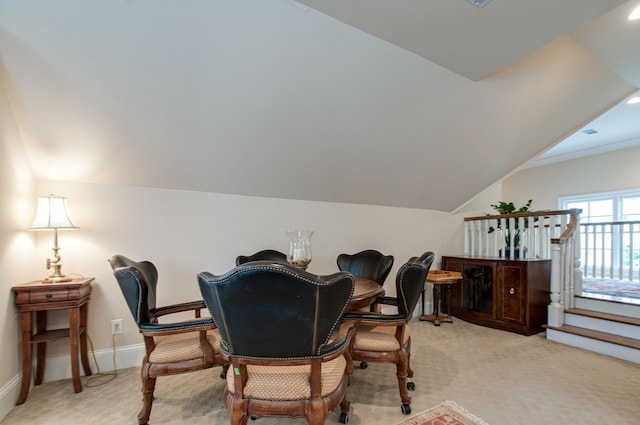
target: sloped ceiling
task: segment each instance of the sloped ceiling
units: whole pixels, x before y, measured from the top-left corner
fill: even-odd
[[[316,1],[266,0],[109,0],[89,2],[81,0],[0,0],[0,80],[6,86],[10,102],[35,174],[39,179],[170,188],[283,198],[369,204],[451,211],[632,93],[635,85],[569,34],[612,9],[630,7],[636,2],[575,0],[522,2],[494,0],[480,10],[464,0],[398,1],[366,0]]]

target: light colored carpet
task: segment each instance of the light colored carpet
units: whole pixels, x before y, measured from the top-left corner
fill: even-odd
[[[528,337],[473,325],[454,318],[454,323],[436,327],[430,322],[411,321],[413,342],[412,365],[415,372],[412,411],[417,413],[447,400],[453,400],[491,425],[539,425],[565,423],[588,425],[635,425],[640,417],[640,365],[545,340],[543,333]],[[120,371],[117,378],[106,385],[88,388],[77,394],[73,392],[70,380],[51,382],[32,389],[25,404],[16,407],[0,424],[5,425],[28,424],[32,425],[81,424],[108,425],[137,424],[136,416],[141,406],[139,368]],[[219,377],[220,368],[158,379],[150,424],[196,424],[219,425],[228,423],[228,416],[222,402],[224,383]],[[348,392],[352,407],[349,424],[354,425],[391,425],[402,420],[394,365],[370,363],[365,371],[356,367]],[[262,418],[255,421],[249,421],[249,425],[306,425],[305,419]],[[338,413],[334,412],[327,418],[326,424],[338,424]]]

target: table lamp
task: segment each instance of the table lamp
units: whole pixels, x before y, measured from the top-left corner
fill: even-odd
[[[67,200],[63,197],[58,197],[53,194],[47,197],[40,197],[38,200],[38,206],[36,216],[30,230],[54,230],[54,260],[46,259],[46,266],[47,270],[53,267],[53,273],[42,281],[46,283],[51,283],[66,282],[72,280],[70,277],[66,276],[61,273],[61,267],[58,243],[58,229],[78,229],[73,224],[69,216],[67,209]]]

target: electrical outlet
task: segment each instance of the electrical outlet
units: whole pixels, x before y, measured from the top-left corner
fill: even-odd
[[[112,320],[111,321],[111,333],[112,335],[121,334],[123,333],[123,319],[114,319]]]

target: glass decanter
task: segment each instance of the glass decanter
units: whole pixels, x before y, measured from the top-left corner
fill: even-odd
[[[314,231],[302,230],[292,230],[285,232],[289,240],[289,250],[287,256],[288,263],[299,268],[306,269],[312,258],[310,241]]]

